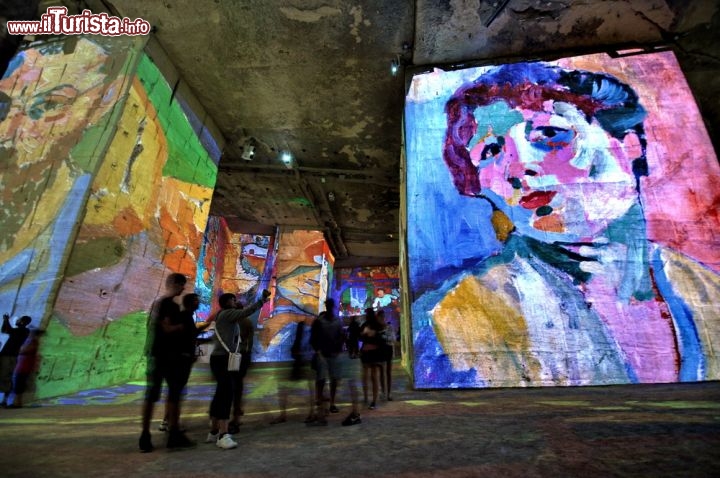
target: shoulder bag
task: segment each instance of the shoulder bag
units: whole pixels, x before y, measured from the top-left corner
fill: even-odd
[[[228,371],[239,371],[242,359],[242,355],[239,351],[239,347],[242,340],[240,336],[238,336],[238,340],[235,351],[231,352],[229,348],[222,339],[221,334],[217,333],[218,340],[222,346],[229,354],[228,359]]]

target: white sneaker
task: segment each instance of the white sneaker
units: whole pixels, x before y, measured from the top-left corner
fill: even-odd
[[[205,443],[216,443],[219,437],[219,432],[214,433],[214,434],[211,432],[209,432],[205,441]]]
[[[237,442],[235,442],[230,434],[225,434],[224,436],[216,441],[216,446],[222,449],[232,449],[237,447]]]
[[[163,419],[161,423],[158,427],[158,430],[164,432],[168,431],[169,427],[168,421],[164,419]]]

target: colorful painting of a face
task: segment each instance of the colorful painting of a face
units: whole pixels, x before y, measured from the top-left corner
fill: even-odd
[[[662,53],[616,58],[601,54],[537,62],[422,73],[413,78],[406,101],[408,283],[414,383],[418,388],[521,386],[554,386],[713,380],[720,378],[720,358],[715,352],[720,341],[720,302],[708,297],[720,297],[720,256],[713,231],[720,227],[715,183],[720,180],[720,168],[692,96],[672,53]]]
[[[86,39],[79,39],[67,63],[56,61],[63,53],[63,43],[25,50],[14,58],[0,84],[0,90],[6,92],[6,115],[0,123],[0,153],[10,168],[0,170],[0,181],[3,185],[3,213],[0,218],[1,242],[0,262],[20,251],[44,229],[61,208],[75,178],[86,171],[90,165],[85,163],[89,158],[78,158],[71,153],[88,129],[98,121],[116,101],[121,79],[109,74],[109,53],[100,46]],[[18,188],[23,188],[25,201],[15,201],[13,197]]]
[[[9,301],[34,317],[43,317],[47,299],[61,259],[65,252],[64,246],[77,219],[90,178],[101,156],[98,148],[114,105],[125,90],[133,42],[122,40],[103,44],[84,38],[72,38],[27,48],[14,57],[0,83],[2,114],[0,125],[0,208],[0,265],[0,284],[10,287],[0,289],[0,299],[7,292]],[[30,270],[19,295],[13,284],[14,275],[25,270]]]
[[[587,241],[606,228],[606,220],[614,220],[626,213],[636,196],[635,182],[625,148],[617,139],[612,138],[597,124],[591,123],[571,104],[549,102],[547,113],[522,109],[522,122],[511,126],[502,137],[489,127],[487,132],[471,150],[471,158],[478,167],[481,185],[488,196],[500,196],[511,209],[516,226],[529,233],[529,227],[542,232],[568,236],[569,240]],[[477,120],[492,125],[492,116],[484,116],[485,111],[476,111]],[[583,220],[577,221],[579,211]],[[538,234],[543,239],[548,234]]]
[[[587,242],[594,239],[607,228],[608,224],[626,214],[637,198],[637,182],[633,170],[633,160],[644,157],[642,121],[645,113],[634,91],[608,75],[585,72],[570,73],[558,67],[524,63],[503,67],[488,73],[470,86],[462,88],[448,101],[448,133],[445,145],[445,157],[455,175],[455,182],[464,194],[480,195],[507,214],[514,226],[524,234],[545,241]],[[465,183],[464,174],[477,174],[478,184]]]

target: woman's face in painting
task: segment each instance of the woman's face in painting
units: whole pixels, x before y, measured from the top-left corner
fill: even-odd
[[[0,178],[4,191],[2,195],[4,210],[0,220],[0,260],[7,260],[34,240],[56,217],[77,177],[86,172],[88,158],[81,154],[74,155],[73,151],[80,151],[84,133],[106,114],[116,99],[119,89],[108,81],[107,74],[103,71],[109,56],[101,47],[88,40],[79,39],[72,54],[65,54],[60,43],[27,50],[18,55],[11,64],[6,77],[0,81],[0,88],[4,93],[3,119],[0,123],[0,156],[7,166],[0,174]]]
[[[591,241],[601,235],[610,223],[624,215],[637,200],[636,181],[631,169],[632,158],[640,156],[640,147],[636,137],[631,134],[622,142],[612,137],[595,121],[590,122],[574,105],[561,102],[546,101],[543,111],[512,109],[503,101],[475,109],[477,132],[469,145],[471,161],[477,167],[483,194],[497,203],[501,200],[504,204],[496,204],[507,213],[520,233],[528,234],[542,240]]]

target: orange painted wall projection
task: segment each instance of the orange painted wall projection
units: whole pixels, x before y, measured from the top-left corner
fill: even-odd
[[[272,276],[274,281],[270,288],[273,293],[270,310],[262,321],[262,326],[259,330],[253,357],[258,361],[268,361],[289,360],[295,323],[303,321],[312,321],[320,311],[327,294],[333,271],[334,259],[324,238],[322,232],[314,231],[294,230],[281,232],[278,239],[278,244]]]

